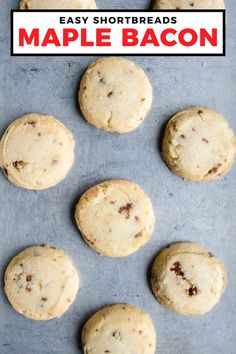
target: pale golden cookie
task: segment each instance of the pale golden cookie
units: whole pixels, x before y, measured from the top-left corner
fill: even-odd
[[[144,120],[151,107],[152,101],[152,88],[148,78],[142,69],[133,62],[125,58],[117,57],[106,57],[98,60],[89,66],[82,79],[79,92],[79,99],[80,107],[84,117],[90,124],[108,131],[119,133],[127,133],[137,128]]]
[[[69,259],[62,250],[56,249],[43,245],[28,248],[16,256],[10,263],[7,268],[4,279],[5,286],[4,289],[10,303],[15,310],[26,317],[35,320],[48,320],[56,317],[60,317],[67,311],[74,301],[79,287],[79,281],[77,272]]]
[[[78,227],[84,239],[90,247],[102,255],[112,257],[125,257],[135,252],[141,247],[148,242],[153,231],[155,218],[151,201],[142,189],[136,184],[130,181],[124,180],[110,180],[91,188],[83,194],[78,203],[76,208],[75,217]]]
[[[156,346],[156,335],[154,327],[150,317],[139,309],[129,304],[119,304],[104,308],[92,316],[85,325],[82,332],[82,341],[84,354],[101,354],[105,353],[116,354],[154,354]]]
[[[170,169],[176,174],[185,179],[200,182],[205,182],[219,179],[229,171],[235,161],[236,151],[236,137],[223,116],[211,109],[204,107],[195,107],[181,111],[177,114],[168,122],[163,141],[163,157]]]
[[[154,294],[160,303],[168,309],[184,315],[192,316],[197,315],[202,315],[210,311],[219,301],[225,289],[227,281],[226,271],[223,264],[210,252],[205,248],[199,244],[182,242],[172,245],[161,252],[157,257],[153,265],[151,279],[151,283]]]
[[[15,185],[23,188],[36,190],[45,189],[54,186],[63,180],[67,175],[74,161],[74,139],[72,134],[63,124],[53,117],[44,115],[34,114],[29,114],[13,122],[7,129],[0,142],[0,166],[8,179]]]
[[[97,8],[95,0],[21,0],[20,3],[20,9],[26,9],[30,10],[31,9],[95,9]]]
[[[224,9],[225,5],[223,0],[154,0],[153,4],[153,8],[158,10],[159,9],[180,9],[178,10],[185,9],[193,9],[191,10],[198,9]]]

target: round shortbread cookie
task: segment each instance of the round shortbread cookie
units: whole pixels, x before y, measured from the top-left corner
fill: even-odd
[[[118,304],[112,306],[106,307],[95,314],[88,320],[83,329],[82,334],[82,342],[84,354],[99,354],[103,353],[120,354],[132,354],[136,353],[143,354],[154,354],[156,346],[156,333],[152,321],[149,316],[136,307],[128,304]]]
[[[162,251],[157,257],[153,265],[151,279],[151,283],[154,294],[160,303],[168,309],[181,314],[191,316],[198,315],[202,315],[210,311],[219,301],[225,289],[227,281],[227,275],[224,267],[214,255],[201,245],[193,243],[183,243],[185,242],[171,245]]]
[[[7,178],[15,185],[23,188],[39,190],[51,187],[59,183],[65,178],[73,164],[74,158],[74,139],[72,134],[63,124],[53,117],[44,115],[34,114],[29,114],[13,122],[8,128],[2,138],[0,144],[0,165]]]
[[[75,218],[79,229],[84,239],[89,246],[102,255],[112,257],[125,257],[135,252],[141,247],[148,242],[153,231],[155,218],[151,201],[142,189],[136,184],[130,181],[122,180],[110,180],[91,188],[82,195],[76,207]]]
[[[152,101],[152,88],[148,78],[142,69],[133,62],[125,58],[113,57],[99,59],[89,66],[81,81],[79,93],[79,101],[82,113],[86,120],[95,127],[104,129],[108,131],[119,133],[127,133],[137,128],[144,120],[151,107]]]
[[[179,9],[177,10],[186,9],[224,9],[225,7],[224,0],[154,0],[153,7],[155,9]]]
[[[95,0],[21,0],[20,3],[20,9],[71,9],[95,9],[97,8]]]
[[[79,280],[77,272],[69,259],[62,250],[51,248],[45,245],[41,245],[28,248],[16,256],[10,263],[7,268],[4,279],[5,285],[4,289],[10,303],[15,310],[26,317],[35,320],[48,320],[56,317],[60,317],[67,311],[74,301],[79,287]]]
[[[185,179],[200,182],[205,182],[219,179],[229,171],[234,162],[236,154],[236,139],[234,134],[224,117],[211,109],[203,107],[195,107],[181,111],[176,114],[168,123],[164,137],[163,144],[163,157],[170,169],[179,176]]]

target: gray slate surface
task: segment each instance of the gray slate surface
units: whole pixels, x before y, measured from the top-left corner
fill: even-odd
[[[143,125],[131,134],[118,136],[95,129],[85,122],[78,111],[76,93],[81,75],[94,57],[51,57],[9,57],[9,26],[10,8],[17,8],[18,0],[1,0],[0,21],[0,134],[15,119],[27,113],[34,112],[53,114],[63,121],[73,132],[76,140],[76,160],[69,177],[57,187],[41,192],[28,191],[15,188],[0,173],[0,267],[2,275],[11,258],[26,247],[34,244],[47,243],[64,249],[72,258],[79,271],[81,279],[81,289],[72,308],[63,318],[45,322],[33,322],[17,314],[10,306],[1,288],[0,293],[0,354],[71,354],[82,353],[80,345],[80,330],[87,317],[102,306],[118,302],[132,302],[152,315],[158,334],[158,354],[236,354],[236,327],[235,323],[236,293],[236,255],[235,240],[236,220],[235,216],[236,204],[236,167],[220,182],[205,184],[197,184],[183,181],[172,174],[167,168],[161,158],[159,147],[163,126],[171,115],[183,107],[200,104],[212,107],[224,114],[236,132],[235,106],[236,88],[236,47],[235,43],[236,27],[236,12],[235,1],[227,0],[228,14],[227,58],[137,57],[133,58],[148,74],[154,88],[154,101],[151,113]],[[139,252],[127,258],[116,260],[101,257],[92,251],[82,240],[75,226],[73,218],[75,202],[86,188],[108,178],[126,178],[138,182],[152,198],[157,219],[154,235],[149,243]],[[221,303],[208,315],[197,318],[187,318],[168,312],[157,303],[149,288],[148,275],[153,258],[162,247],[173,241],[188,240],[203,243],[224,262],[228,270],[229,284]],[[96,0],[102,8],[148,8],[150,0],[112,0]]]

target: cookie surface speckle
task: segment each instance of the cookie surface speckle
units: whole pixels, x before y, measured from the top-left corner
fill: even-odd
[[[152,87],[146,75],[142,69],[133,62],[125,58],[113,57],[99,59],[89,66],[82,79],[79,92],[79,101],[82,113],[85,118],[90,124],[108,131],[119,133],[127,133],[137,128],[142,123],[151,107],[152,101]]]
[[[227,281],[227,275],[224,267],[213,254],[201,245],[193,243],[185,243],[184,242],[171,245],[159,254],[154,262],[152,269],[151,282],[153,292],[160,303],[168,309],[181,314],[191,316],[202,315],[210,311],[219,301],[225,289]]]
[[[181,111],[178,113],[168,122],[163,141],[163,157],[170,169],[179,176],[185,179],[200,182],[205,182],[219,179],[229,171],[235,161],[236,151],[236,138],[223,116],[211,109],[204,107],[195,107]]]
[[[75,299],[79,285],[78,275],[74,267],[69,259],[63,251],[43,245],[28,248],[16,256],[9,264],[5,273],[4,281],[5,285],[4,289],[10,303],[15,310],[26,317],[35,320],[48,320],[57,317],[61,317],[69,308]]]
[[[225,9],[224,0],[154,0],[153,8],[158,10],[159,9],[177,9],[181,10],[182,9],[193,9],[191,10],[198,9]]]
[[[154,223],[155,219],[152,204],[149,198],[139,186],[131,181],[121,180],[110,180],[91,188],[83,194],[78,203],[76,208],[75,217],[78,227],[84,239],[94,250],[103,255],[111,257],[123,257],[135,252],[149,240],[153,231]]]
[[[72,166],[74,159],[74,139],[72,134],[63,124],[53,117],[44,115],[34,114],[29,114],[13,122],[8,128],[2,138],[0,144],[0,165],[6,177],[15,185],[23,188],[39,190],[51,187],[62,181],[66,176]]]
[[[82,334],[82,341],[84,354],[101,354],[105,353],[116,354],[132,354],[136,353],[143,354],[154,354],[156,346],[156,335],[154,327],[150,317],[139,309],[129,304],[119,304],[111,306],[105,308],[95,314],[88,320],[83,329]]]

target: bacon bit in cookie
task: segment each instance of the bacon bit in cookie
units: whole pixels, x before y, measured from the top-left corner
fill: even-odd
[[[179,136],[181,137],[179,138],[185,139],[187,137],[183,134]]]
[[[170,267],[170,271],[175,272],[176,276],[181,276],[185,281],[184,273],[181,268],[180,262],[175,262],[171,268]]]
[[[51,161],[52,165],[56,165],[58,162],[58,160],[54,159]]]
[[[111,91],[107,94],[107,98],[108,96],[109,98],[114,94],[113,91]]]
[[[141,231],[135,235],[134,238],[138,238],[142,237],[142,231]]]
[[[40,138],[42,134],[41,133],[40,131],[38,134],[38,135]]]
[[[135,216],[135,220],[138,221],[139,221],[139,217],[137,216]]]
[[[139,330],[139,334],[142,335],[143,331],[142,333],[142,330]]]
[[[67,299],[68,303],[72,302],[71,301],[71,299]]]
[[[26,281],[29,282],[33,281],[32,280],[32,275],[27,275],[26,277]]]
[[[47,301],[47,297],[42,297],[42,299],[41,300],[45,302]]]
[[[101,72],[99,71],[98,70],[97,74],[99,77],[99,82],[104,85],[106,83],[103,77],[102,76]]]
[[[147,99],[145,98],[143,98],[142,97],[141,102],[143,102]]]
[[[92,240],[89,240],[87,241],[93,245],[95,245],[96,241],[96,239]]]
[[[109,350],[105,350],[105,353],[110,353],[110,351]]]
[[[195,296],[198,294],[198,290],[196,286],[191,286],[190,288],[186,290],[186,292],[190,297]]]
[[[114,205],[116,202],[117,201],[110,201],[110,204]]]
[[[32,290],[33,289],[27,286],[26,287],[26,291],[31,292]]]
[[[118,339],[121,335],[120,331],[117,330],[113,332],[112,335],[114,338]]]
[[[215,174],[219,171],[217,170],[223,165],[219,163],[220,164],[218,164],[210,170],[209,170],[208,174]]]
[[[214,256],[210,251],[208,254],[210,258],[214,257]]]
[[[198,115],[200,115],[204,113],[202,112],[204,111],[200,110],[198,111]]]
[[[85,90],[88,88],[85,86],[82,88]]]
[[[20,266],[23,267],[23,263],[20,263]]]
[[[127,203],[127,205],[120,207],[119,212],[120,214],[124,212],[126,213],[126,219],[129,219],[130,217],[130,210],[131,210],[133,206],[132,203]]]
[[[29,125],[33,127],[35,127],[36,123],[36,121],[29,121],[24,125]]]
[[[18,171],[23,168],[27,165],[27,163],[21,160],[22,161],[16,161],[12,163],[13,167],[17,169]]]
[[[209,142],[206,138],[202,138],[202,141],[208,144]]]
[[[195,132],[196,131],[195,128],[192,128],[192,131]]]

